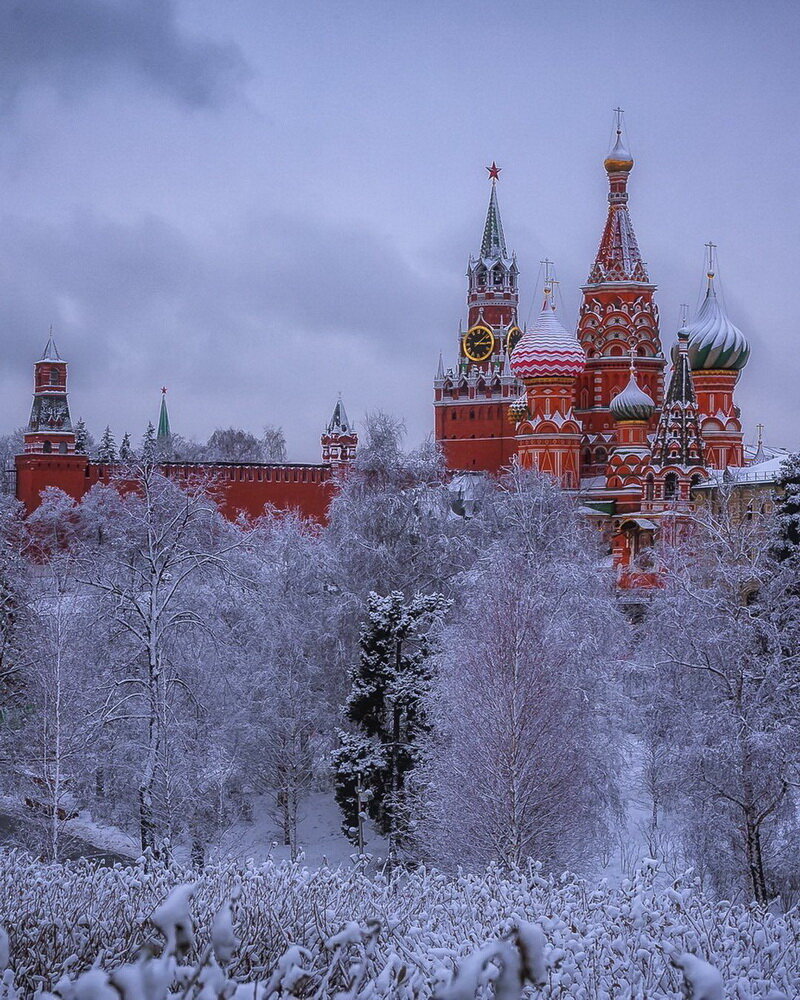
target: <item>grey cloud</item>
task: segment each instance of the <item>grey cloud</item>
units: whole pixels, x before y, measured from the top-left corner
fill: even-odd
[[[104,84],[111,77],[127,74],[146,82],[149,86],[192,108],[222,103],[249,73],[238,46],[189,37],[177,25],[175,0],[8,0],[0,6],[0,92],[6,103],[12,102],[23,88],[30,85],[49,85],[65,96]]]
[[[0,327],[5,333],[2,365],[5,387],[0,404],[0,427],[22,422],[32,365],[53,321],[59,348],[71,366],[73,407],[96,431],[106,425],[138,432],[149,414],[144,401],[162,379],[176,386],[175,401],[184,407],[179,429],[187,436],[203,436],[211,402],[214,423],[244,423],[257,430],[265,422],[283,423],[291,439],[315,451],[321,412],[327,413],[338,389],[353,385],[349,400],[352,410],[378,404],[401,413],[408,409],[409,387],[429,386],[435,362],[437,332],[448,325],[440,303],[449,299],[441,280],[417,271],[400,256],[390,241],[364,229],[269,213],[202,241],[188,238],[175,227],[153,216],[128,225],[81,211],[66,225],[35,223],[10,216],[1,221],[7,242],[16,249],[0,276]],[[420,429],[424,434],[430,415],[424,410]],[[305,393],[309,403],[298,409],[296,400]],[[456,273],[452,284],[459,289],[462,277]],[[368,395],[380,385],[380,397]]]

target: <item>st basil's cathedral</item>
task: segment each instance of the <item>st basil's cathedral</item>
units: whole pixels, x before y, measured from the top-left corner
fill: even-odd
[[[670,374],[660,338],[656,290],[641,255],[628,208],[628,182],[634,165],[618,116],[615,142],[604,162],[609,184],[607,221],[582,294],[576,333],[570,334],[557,316],[553,266],[546,260],[540,312],[530,328],[522,330],[519,319],[519,275],[515,254],[507,248],[497,197],[498,166],[488,167],[492,187],[479,254],[468,261],[467,326],[459,334],[457,363],[446,369],[441,357],[434,381],[435,436],[452,471],[497,473],[513,461],[557,477],[565,489],[579,493],[585,512],[612,541],[616,563],[623,572],[642,548],[651,545],[664,517],[687,512],[694,506],[694,491],[720,471],[745,467],[742,425],[733,392],[750,353],[745,337],[726,315],[715,288],[715,246],[707,244],[706,292],[696,316],[679,330],[670,354]]]

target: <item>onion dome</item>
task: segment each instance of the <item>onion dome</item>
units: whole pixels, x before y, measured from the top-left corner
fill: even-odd
[[[614,145],[605,159],[604,164],[606,171],[609,173],[621,171],[628,172],[633,168],[634,162],[633,158],[622,136],[622,128],[618,126],[616,132],[616,140]]]
[[[515,424],[520,422],[528,418],[529,414],[527,403],[527,395],[523,393],[509,404],[508,411],[508,416],[510,421]]]
[[[742,332],[728,319],[718,299],[714,285],[714,271],[708,271],[708,286],[705,298],[694,320],[685,328],[689,336],[688,351],[690,364],[692,371],[713,370],[741,370],[746,364],[749,357],[750,348]]]
[[[525,331],[512,352],[510,361],[513,374],[519,379],[578,377],[585,367],[585,353],[575,338],[568,333],[555,316],[551,289],[545,288],[545,299],[542,310],[532,327]]]
[[[615,421],[648,421],[655,409],[655,404],[651,397],[643,390],[639,386],[636,379],[634,364],[632,358],[631,363],[630,377],[626,387],[610,402],[610,409]]]

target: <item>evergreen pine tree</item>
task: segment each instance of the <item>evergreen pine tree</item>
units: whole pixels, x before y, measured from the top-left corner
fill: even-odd
[[[130,441],[130,434],[125,431],[119,450],[119,460],[123,463],[131,462],[135,456]]]
[[[89,435],[83,418],[79,418],[75,426],[75,452],[79,454],[87,454],[89,446]]]
[[[360,824],[365,814],[374,820],[381,832],[388,836],[390,858],[396,858],[410,826],[407,807],[409,774],[420,761],[422,737],[429,731],[425,702],[431,686],[431,659],[433,634],[451,604],[441,594],[417,595],[407,604],[401,592],[396,591],[383,598],[374,592],[369,595],[366,620],[361,624],[359,663],[351,670],[351,690],[346,703],[347,716],[355,731],[351,733],[339,732],[340,746],[333,754],[336,799],[344,815],[343,830],[354,843],[359,843]]]
[[[149,465],[154,463],[157,455],[157,445],[155,429],[151,421],[149,422],[142,443],[142,460],[144,464]]]
[[[774,548],[775,556],[780,560],[800,557],[800,453],[788,456],[781,464],[777,481],[777,497],[775,513],[775,537]]]
[[[115,440],[108,424],[104,431],[98,448],[97,457],[97,461],[104,464],[114,464],[117,460],[117,453]]]

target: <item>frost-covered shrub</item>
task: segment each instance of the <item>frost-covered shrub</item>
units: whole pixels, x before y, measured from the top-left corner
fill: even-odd
[[[708,899],[689,881],[661,885],[652,865],[618,887],[590,887],[569,876],[544,878],[537,867],[451,876],[427,869],[374,877],[357,868],[312,870],[290,862],[257,866],[228,863],[207,868],[200,878],[174,867],[95,868],[85,863],[45,866],[16,854],[0,855],[0,921],[9,931],[10,962],[20,996],[31,995],[38,985],[50,990],[67,975],[71,981],[90,970],[99,956],[104,972],[133,977],[130,968],[161,957],[165,935],[174,934],[174,975],[186,977],[198,973],[189,996],[217,997],[234,982],[241,1000],[276,998],[298,997],[415,1000],[436,996],[465,997],[470,982],[487,998],[512,953],[506,946],[522,930],[530,952],[531,981],[544,981],[539,996],[577,1000],[651,996],[677,1000],[685,995],[715,1000],[721,995],[738,1000],[800,993],[800,913],[777,915],[756,908]],[[167,919],[178,911],[192,913],[192,926]],[[499,964],[483,949],[492,938]],[[169,894],[190,882],[182,897]]]

